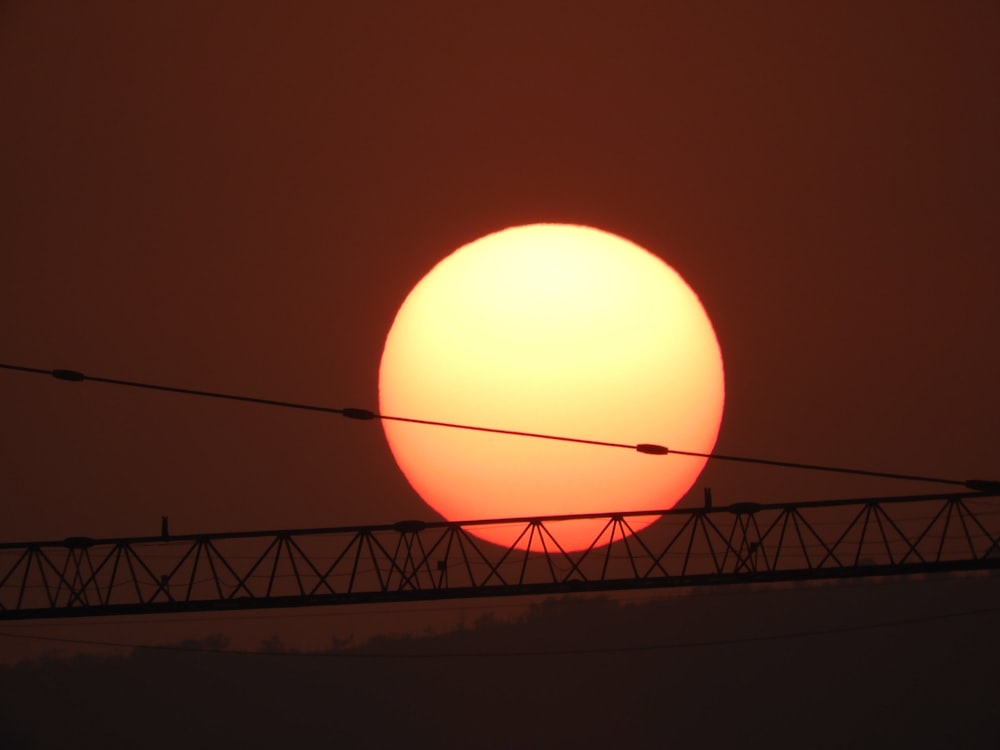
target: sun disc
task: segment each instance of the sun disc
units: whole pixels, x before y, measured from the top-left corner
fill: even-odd
[[[654,443],[688,451],[711,453],[721,424],[724,396],[722,357],[712,325],[695,293],[674,270],[653,254],[618,236],[588,226],[538,224],[508,228],[465,245],[441,261],[415,286],[400,308],[386,340],[379,373],[379,404],[382,414],[628,444]],[[668,509],[690,490],[706,460],[675,456],[651,456],[628,450],[386,421],[382,423],[395,460],[417,493],[442,516],[453,521],[579,513]],[[603,521],[575,521],[552,527],[564,549],[583,549],[595,540]],[[507,547],[521,527],[469,527],[470,533]],[[656,519],[644,516],[631,526],[637,530]]]

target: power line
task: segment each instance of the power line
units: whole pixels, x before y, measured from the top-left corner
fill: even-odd
[[[49,370],[40,368],[0,363],[0,369],[50,376],[62,381],[75,382],[88,381],[112,385],[173,393],[340,415],[351,419],[368,421],[375,420],[401,422],[445,428],[631,450],[648,455],[674,455],[753,464],[881,478],[962,486],[975,491],[990,492],[1000,491],[1000,482],[988,480],[961,480],[784,461],[741,456],[680,450],[653,443],[625,443],[595,440],[542,433],[523,431],[380,414],[369,409],[349,407],[340,408],[186,388],[104,377],[89,376],[79,371],[61,368]]]
[[[441,659],[573,656],[633,653],[738,645],[853,633],[1000,613],[1000,608],[981,608],[971,610],[853,625],[765,635],[641,645],[505,651],[427,652],[380,652],[346,651],[308,652],[298,651],[268,652],[241,650],[206,649],[176,644],[140,644],[111,641],[79,639],[0,632],[0,637],[93,646],[246,656],[258,656],[323,657],[341,659]]]

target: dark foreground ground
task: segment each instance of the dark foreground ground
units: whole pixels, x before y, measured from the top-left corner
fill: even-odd
[[[1000,731],[1000,575],[963,578],[847,583],[777,589],[704,589],[668,599],[628,604],[606,599],[568,598],[541,603],[516,623],[485,618],[461,631],[433,636],[382,638],[352,649],[322,654],[222,653],[196,649],[225,643],[224,634],[178,649],[137,649],[128,656],[51,659],[0,667],[0,748],[262,748],[266,747],[591,748],[997,748]]]

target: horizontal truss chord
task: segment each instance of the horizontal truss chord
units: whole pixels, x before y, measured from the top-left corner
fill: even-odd
[[[102,539],[73,537],[58,541],[0,544],[0,620],[332,605],[784,581],[991,569],[1000,568],[1000,499],[996,492],[960,493],[771,504],[744,503],[718,507],[449,522],[410,521],[369,526]],[[573,521],[586,520],[600,529],[586,549],[571,552],[559,539]],[[477,528],[493,525],[515,529],[510,547],[498,547],[474,536]],[[636,532],[635,518],[662,515],[658,522]]]

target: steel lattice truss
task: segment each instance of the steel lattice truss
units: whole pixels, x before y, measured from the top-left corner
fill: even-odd
[[[726,507],[670,510],[648,528],[632,533],[651,511],[446,523],[404,522],[379,526],[109,539],[71,538],[62,541],[0,544],[0,620],[364,603],[643,588],[1000,568],[1000,497],[989,493],[953,494],[775,504],[739,504]],[[568,521],[584,519],[601,529],[587,549],[570,553],[558,540]],[[504,550],[474,536],[478,527],[501,524],[515,528],[517,541]]]

